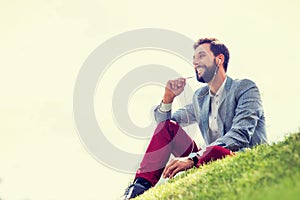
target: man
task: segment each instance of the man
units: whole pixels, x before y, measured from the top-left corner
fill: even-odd
[[[138,170],[136,174],[134,183],[130,185],[125,193],[125,199],[134,198],[155,185],[159,180],[162,174],[164,178],[171,178],[179,172],[193,167],[197,167],[212,160],[220,159],[237,151],[267,142],[265,127],[265,119],[259,91],[255,83],[247,79],[239,80],[234,80],[226,75],[229,59],[229,52],[226,46],[218,40],[214,38],[204,38],[198,40],[194,45],[193,65],[196,73],[196,77],[199,82],[207,83],[207,85],[197,90],[194,94],[192,103],[177,111],[171,115],[171,108],[174,98],[183,92],[187,80],[183,78],[168,81],[165,90],[162,102],[155,110],[155,118],[158,124]],[[196,144],[181,127],[192,124],[193,122],[198,124],[204,140],[207,146],[203,149],[198,148]],[[176,158],[167,163],[171,154],[175,155]]]

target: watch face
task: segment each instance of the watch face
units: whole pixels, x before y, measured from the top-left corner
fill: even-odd
[[[195,157],[196,155],[197,157],[197,153],[193,152],[195,153],[190,153],[188,157],[191,158]]]
[[[192,160],[193,160],[194,164],[194,166],[196,166],[198,162],[198,158],[197,155],[199,154],[195,153],[190,153],[192,154],[189,154],[188,158]]]

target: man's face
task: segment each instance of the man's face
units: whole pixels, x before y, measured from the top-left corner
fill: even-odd
[[[210,82],[213,77],[215,72],[216,72],[217,66],[215,61],[215,57],[213,53],[210,49],[210,44],[202,44],[197,47],[194,54],[193,59],[194,68],[196,73],[197,79],[199,82],[203,82],[207,83]]]

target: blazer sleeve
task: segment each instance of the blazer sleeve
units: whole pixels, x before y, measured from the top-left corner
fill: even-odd
[[[181,108],[178,110],[177,110],[173,115],[171,110],[167,112],[164,112],[159,109],[160,107],[160,105],[157,106],[154,111],[154,116],[157,123],[159,123],[167,120],[171,120],[176,121],[179,125],[183,127],[193,123],[196,122],[195,113],[193,104],[189,104]]]

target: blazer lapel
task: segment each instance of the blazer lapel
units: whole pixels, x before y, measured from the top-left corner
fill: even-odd
[[[226,116],[227,106],[228,105],[224,104],[226,98],[230,90],[232,83],[233,80],[229,77],[227,77],[227,78],[224,89],[220,102],[219,110],[218,111],[220,118],[218,118],[218,126],[221,134],[224,135],[224,127],[223,127]]]
[[[231,87],[232,83],[233,80],[229,77],[227,75],[227,78],[223,92],[220,102],[220,107],[221,107],[224,101],[225,100],[228,93]]]

